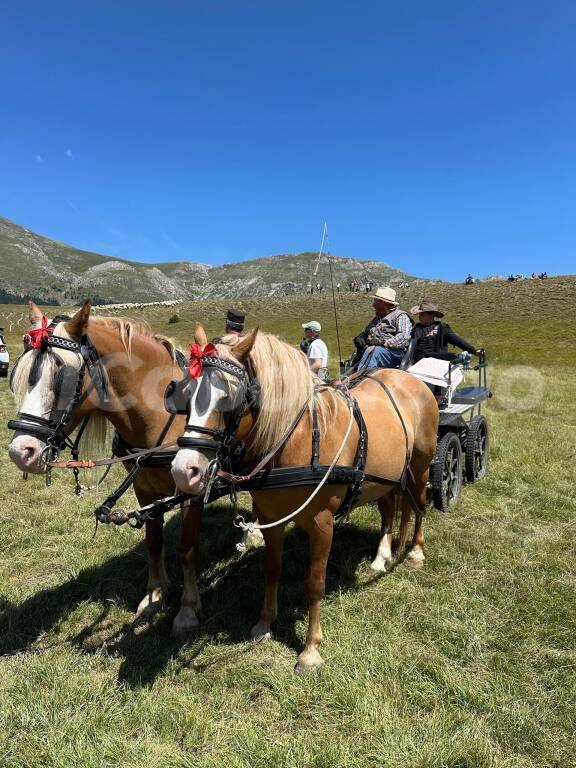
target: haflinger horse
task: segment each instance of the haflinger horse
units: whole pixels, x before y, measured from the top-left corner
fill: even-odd
[[[275,468],[310,467],[316,439],[316,461],[353,468],[358,455],[360,438],[367,435],[365,462],[366,481],[356,488],[354,506],[377,500],[381,518],[381,539],[371,568],[382,573],[392,561],[392,532],[399,490],[394,481],[406,476],[409,499],[403,494],[398,552],[404,553],[411,508],[415,508],[415,531],[405,560],[418,567],[424,562],[422,520],[425,509],[429,466],[435,453],[439,412],[432,392],[417,378],[398,370],[380,370],[359,381],[353,390],[365,427],[352,418],[351,394],[330,386],[321,386],[311,371],[304,355],[276,337],[254,330],[234,345],[208,345],[202,325],[197,326],[195,339],[198,346],[188,373],[197,379],[195,387],[189,387],[188,422],[171,470],[178,490],[192,494],[204,493],[217,468],[218,458],[226,444],[245,445],[245,466],[271,465]],[[316,488],[316,496],[306,505],[314,489],[307,485],[249,491],[265,542],[265,595],[259,620],[252,630],[253,640],[268,639],[277,613],[277,594],[286,524],[291,512],[305,505],[293,521],[309,535],[310,555],[308,582],[309,622],[305,645],[296,664],[297,673],[317,669],[323,662],[318,649],[322,639],[319,605],[325,591],[326,568],[332,541],[334,518],[346,498],[350,486],[332,483]],[[189,542],[191,552],[197,548],[197,541]]]
[[[168,416],[164,409],[164,392],[169,381],[182,375],[173,342],[166,337],[154,334],[143,324],[118,318],[90,317],[90,302],[86,302],[72,318],[62,320],[52,327],[35,304],[30,303],[29,319],[32,327],[25,337],[28,348],[15,363],[11,380],[19,411],[17,420],[9,424],[15,432],[8,449],[11,460],[25,473],[46,474],[48,448],[59,416],[76,396],[77,403],[65,428],[65,435],[70,435],[86,416],[91,416],[80,443],[84,454],[98,455],[105,448],[107,423],[111,423],[125,445],[142,448],[155,447],[167,424]],[[146,522],[145,540],[149,558],[147,593],[138,606],[136,617],[140,619],[160,608],[169,586],[163,558],[163,519]],[[174,486],[168,463],[165,468],[144,468],[134,482],[134,489],[141,506],[173,494]],[[174,419],[165,435],[165,442],[173,441],[183,430],[185,422],[180,416]],[[188,608],[175,618],[174,629],[176,633],[191,629]],[[188,597],[198,609],[196,584],[185,578],[188,588]],[[180,551],[181,561],[186,572],[187,552]],[[185,506],[182,511],[184,521],[191,507]]]

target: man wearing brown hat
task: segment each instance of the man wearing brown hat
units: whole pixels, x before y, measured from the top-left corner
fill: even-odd
[[[391,368],[398,367],[409,344],[412,325],[411,321],[407,313],[399,308],[395,290],[389,287],[377,288],[376,294],[372,294],[375,316],[366,327],[354,340],[360,360],[357,365],[357,370],[370,370],[376,368]]]
[[[472,354],[479,354],[484,350],[476,348],[455,333],[450,326],[435,319],[445,316],[431,299],[424,299],[419,306],[412,307],[410,314],[418,317],[419,322],[413,327],[411,335],[417,342],[414,363],[425,357],[433,357],[440,354],[445,355],[448,351],[449,343]]]
[[[231,308],[227,311],[226,318],[225,335],[241,336],[243,332],[244,328],[245,313],[235,308]],[[221,343],[223,337],[217,337],[212,340],[212,344]]]

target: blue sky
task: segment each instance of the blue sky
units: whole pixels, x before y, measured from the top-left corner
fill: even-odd
[[[477,275],[548,269],[549,273],[576,273],[576,98],[576,6],[570,2],[428,2],[314,2],[257,0],[30,2],[22,1],[3,8],[0,60],[0,214],[43,234],[97,252],[143,261],[191,260],[215,263],[318,248],[324,219],[328,222],[333,254],[380,259],[413,274],[459,280],[470,270]]]

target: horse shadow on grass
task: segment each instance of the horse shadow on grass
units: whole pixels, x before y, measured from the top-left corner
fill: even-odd
[[[230,525],[230,511],[225,505],[215,505],[205,511],[200,549],[199,584],[203,605],[201,624],[196,634],[186,639],[175,639],[170,634],[172,622],[179,608],[181,576],[175,553],[180,531],[179,517],[175,514],[165,525],[167,568],[173,589],[163,610],[138,626],[121,613],[133,614],[144,592],[147,572],[146,552],[143,541],[97,566],[86,568],[65,583],[39,591],[18,605],[0,598],[0,656],[40,652],[51,646],[70,643],[86,654],[104,651],[121,659],[119,680],[136,687],[151,684],[173,660],[200,673],[213,663],[202,658],[202,650],[209,644],[228,645],[230,652],[218,657],[224,658],[249,652],[250,627],[258,620],[264,588],[262,547],[249,549],[241,555],[236,554],[238,531]],[[293,528],[286,535],[282,576],[279,589],[279,616],[274,633],[277,640],[298,653],[304,644],[296,630],[298,622],[307,616],[306,580],[308,565],[308,538],[303,532]],[[326,596],[364,587],[357,577],[358,565],[375,554],[378,543],[378,530],[349,524],[336,530],[327,572]],[[89,611],[78,620],[72,617],[80,605]]]

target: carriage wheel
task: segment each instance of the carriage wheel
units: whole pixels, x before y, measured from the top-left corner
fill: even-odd
[[[462,459],[462,449],[458,435],[450,431],[442,437],[437,446],[436,456],[430,472],[434,508],[446,513],[459,497],[463,482]]]
[[[475,482],[483,478],[487,471],[489,459],[489,438],[488,425],[485,417],[481,415],[477,415],[471,419],[468,432],[465,443],[465,460],[466,478],[468,482]]]

